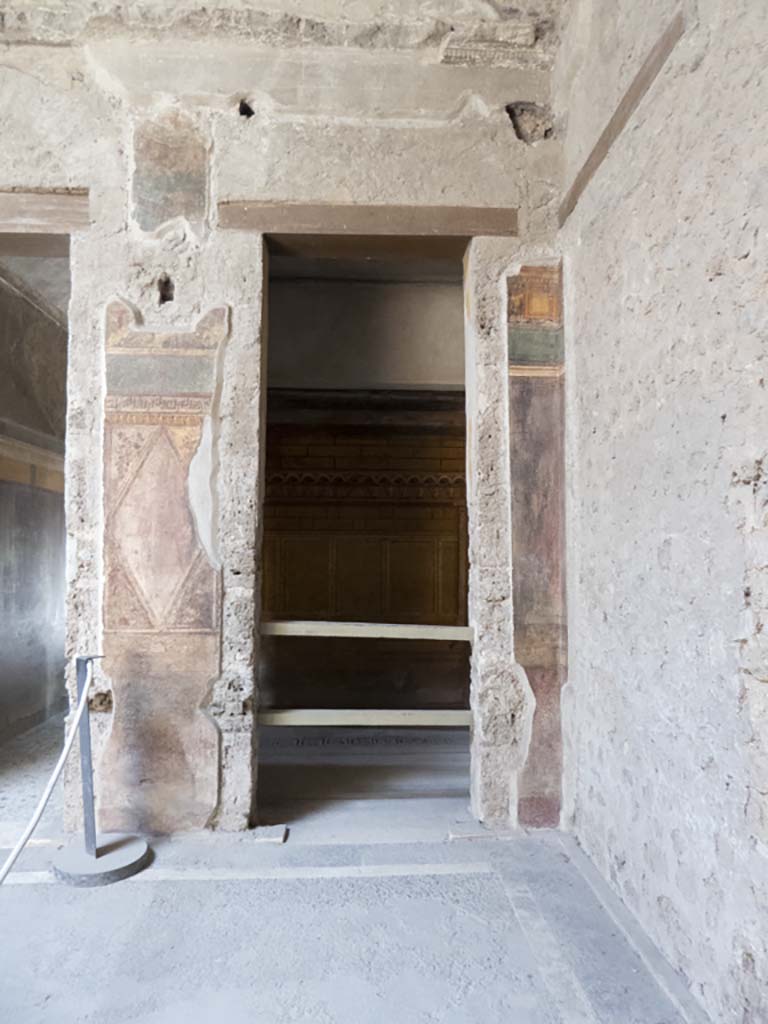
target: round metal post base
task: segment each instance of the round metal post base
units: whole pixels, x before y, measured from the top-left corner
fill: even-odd
[[[113,834],[101,834],[96,837],[97,856],[93,857],[85,851],[83,837],[77,837],[67,846],[57,852],[52,865],[52,872],[57,880],[73,886],[86,887],[106,885],[130,877],[148,866],[152,858],[151,849],[143,839],[131,835]]]

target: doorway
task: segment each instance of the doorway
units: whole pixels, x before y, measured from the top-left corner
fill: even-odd
[[[287,252],[273,243],[270,249],[268,383],[262,581],[262,639],[259,672],[259,820],[320,823],[344,831],[353,807],[359,821],[360,801],[369,802],[364,816],[374,830],[429,803],[430,814],[466,815],[469,793],[469,631],[467,625],[467,535],[462,265],[456,256],[403,261],[392,255]],[[373,800],[384,816],[372,819]]]

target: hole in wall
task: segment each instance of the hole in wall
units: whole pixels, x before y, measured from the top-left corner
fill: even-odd
[[[113,711],[113,697],[110,691],[94,693],[88,700],[90,712],[99,713],[108,713]]]
[[[161,305],[174,301],[175,286],[168,274],[164,273],[158,279],[157,285],[158,289],[158,304]]]
[[[540,42],[553,33],[556,24],[552,18],[542,18],[535,23],[535,38],[536,42]]]
[[[552,114],[550,108],[526,101],[505,104],[505,110],[512,124],[516,137],[527,144],[531,144],[538,141],[551,138],[554,132],[554,128]]]
[[[240,115],[246,118],[251,118],[255,113],[252,107],[245,99],[240,99],[238,110]]]

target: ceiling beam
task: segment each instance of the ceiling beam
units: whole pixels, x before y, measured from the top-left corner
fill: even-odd
[[[355,236],[360,237],[401,236],[413,238],[456,238],[465,240],[478,236],[515,236],[518,228],[517,210],[513,208],[451,206],[415,206],[310,203],[285,203],[269,201],[225,201],[218,204],[218,226],[225,229],[250,230],[273,236]]]
[[[25,191],[0,191],[0,234],[67,235],[75,231],[87,230],[91,223],[88,192],[83,190],[65,192]]]
[[[28,232],[20,233],[0,232],[0,261],[5,257],[42,257],[69,258],[69,234],[34,233]]]

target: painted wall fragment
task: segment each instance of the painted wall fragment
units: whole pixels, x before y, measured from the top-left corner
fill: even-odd
[[[218,793],[218,732],[201,709],[219,669],[221,584],[219,570],[211,562],[198,531],[189,491],[190,465],[199,449],[206,417],[212,415],[216,360],[228,333],[228,311],[224,306],[208,312],[191,332],[143,331],[128,305],[115,300],[106,312],[107,382],[104,475],[105,522],[104,666],[113,686],[115,716],[98,772],[100,828],[154,831],[204,827],[215,810]]]

